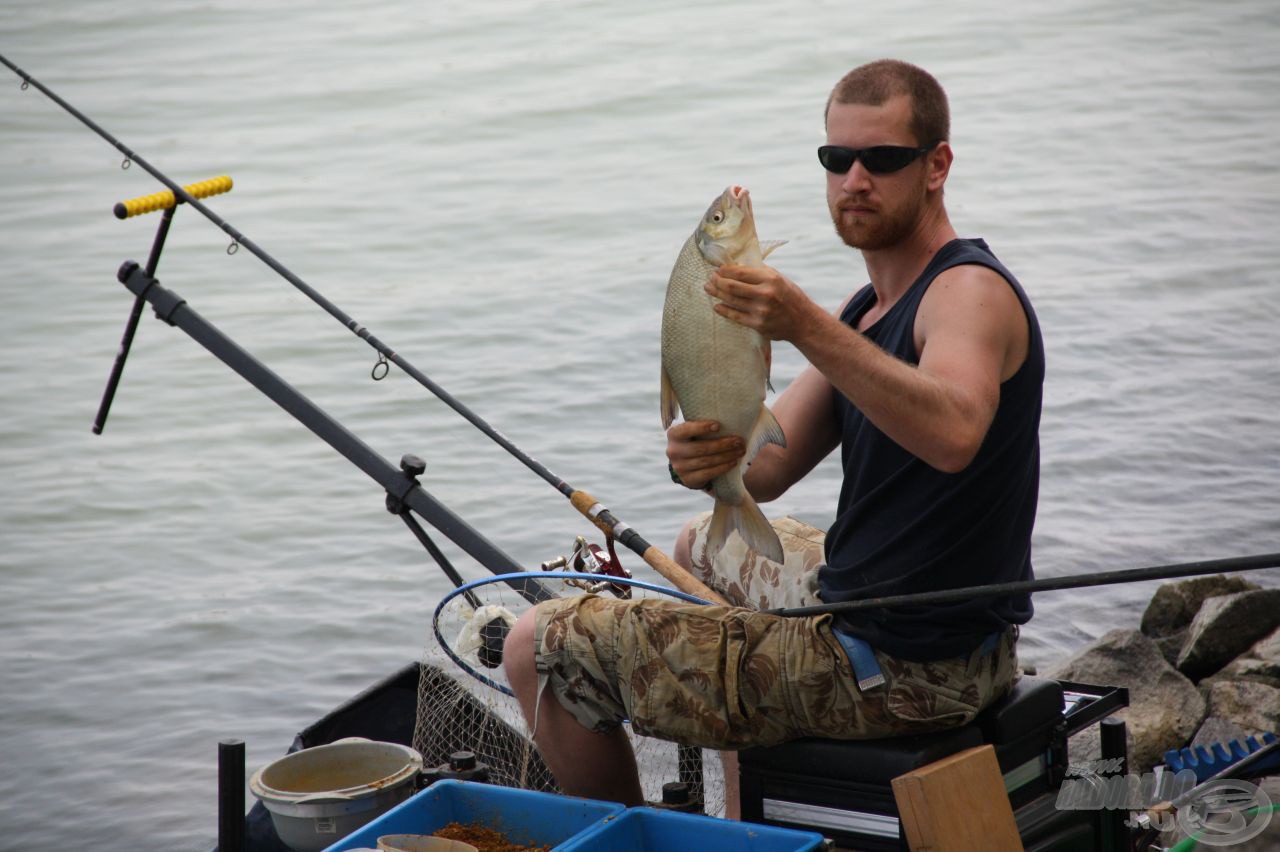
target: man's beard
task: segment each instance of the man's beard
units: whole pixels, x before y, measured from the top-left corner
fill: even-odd
[[[898,209],[887,211],[882,207],[870,217],[863,217],[855,221],[845,221],[840,208],[832,212],[832,219],[836,232],[847,245],[865,251],[874,251],[889,248],[902,242],[916,230],[925,205],[925,193],[921,190],[905,201]]]

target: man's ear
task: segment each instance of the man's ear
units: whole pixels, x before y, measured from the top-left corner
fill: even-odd
[[[926,154],[926,163],[928,171],[928,190],[933,191],[940,190],[948,177],[950,168],[954,158],[954,153],[947,141],[943,141]]]

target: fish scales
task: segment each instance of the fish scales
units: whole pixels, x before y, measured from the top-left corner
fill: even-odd
[[[754,330],[714,313],[715,299],[703,289],[711,273],[721,265],[762,266],[764,257],[756,233],[748,192],[740,187],[730,187],[713,203],[679,253],[668,286],[662,324],[663,424],[670,426],[677,406],[686,420],[715,420],[721,425],[719,436],[741,436],[748,449],[740,465],[712,481],[712,492],[716,500],[708,536],[708,549],[716,554],[732,531],[737,530],[750,548],[781,562],[782,550],[776,535],[742,481],[746,466],[765,442],[786,446],[780,427],[764,403],[769,368],[769,342]]]
[[[685,420],[712,419],[721,423],[721,434],[733,434],[748,439],[759,415],[759,408],[764,402],[767,377],[765,341],[758,332],[718,315],[712,308],[715,299],[705,292],[704,286],[709,276],[717,267],[706,260],[698,249],[695,237],[691,236],[684,245],[672,274],[663,322],[664,361]],[[722,481],[729,477],[720,477],[715,484],[716,489],[743,487],[739,475],[734,483]]]

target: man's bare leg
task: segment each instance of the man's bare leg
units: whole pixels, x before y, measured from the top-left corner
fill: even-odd
[[[549,689],[544,689],[540,701],[534,654],[534,610],[523,614],[511,630],[504,644],[504,664],[510,685],[519,702],[540,753],[565,794],[618,802],[628,806],[644,805],[634,754],[628,738],[621,725],[604,733],[595,733],[582,726],[562,705]]]

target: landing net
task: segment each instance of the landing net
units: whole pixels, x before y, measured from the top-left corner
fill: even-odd
[[[508,618],[512,620],[531,605],[498,576],[467,584],[444,599],[435,614],[433,634],[423,653],[413,747],[422,754],[426,768],[446,764],[454,751],[471,751],[488,769],[490,783],[531,790],[561,792],[530,738],[525,721],[496,656],[501,638],[486,640],[486,635]],[[717,752],[680,746],[635,733],[624,723],[635,753],[646,801],[661,801],[663,784],[682,780],[696,797],[701,796],[707,814],[724,815],[723,769]],[[685,596],[664,587],[622,578],[608,578],[608,589],[598,576],[538,572],[525,574],[561,596],[587,594],[584,584],[604,595],[620,590],[634,599]]]

